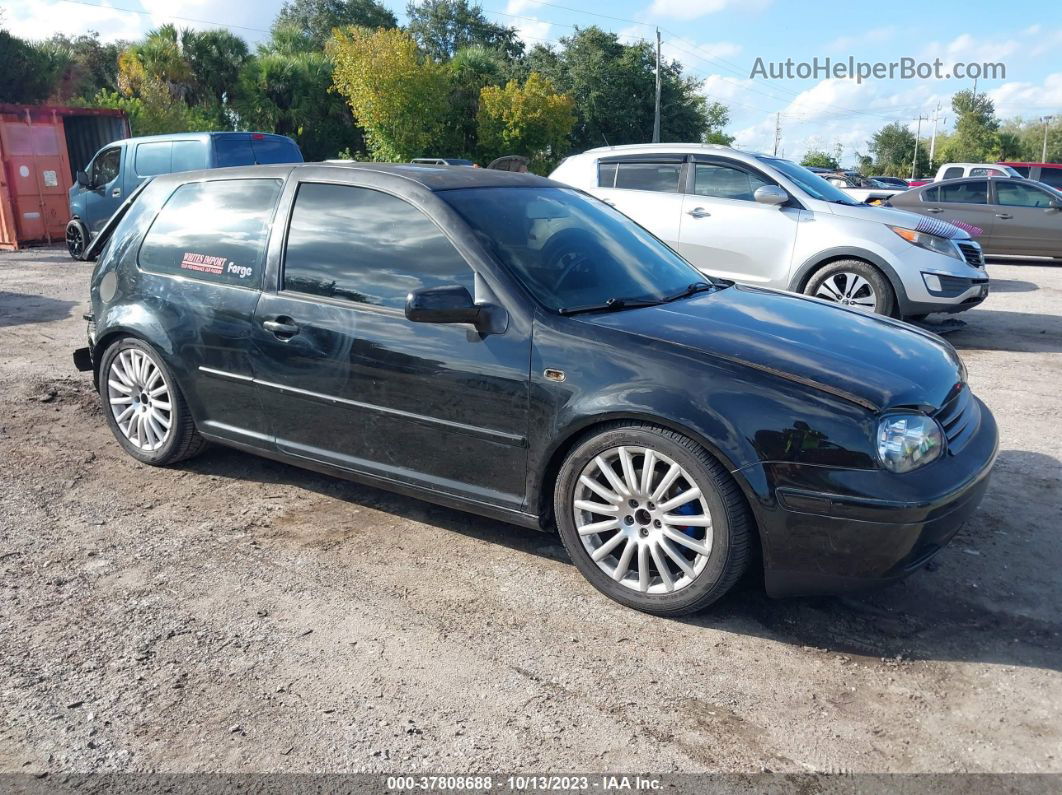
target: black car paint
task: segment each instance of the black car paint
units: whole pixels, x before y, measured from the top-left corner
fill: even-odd
[[[832,591],[902,576],[944,544],[979,503],[997,447],[997,430],[987,408],[968,448],[903,476],[878,466],[872,439],[881,413],[905,406],[931,412],[962,387],[962,364],[948,343],[898,322],[862,314],[805,297],[748,287],[725,287],[657,307],[566,317],[544,310],[491,255],[438,194],[452,187],[555,186],[531,175],[482,170],[306,164],[159,177],[108,242],[93,277],[94,363],[110,340],[129,333],[153,344],[172,370],[202,433],[213,440],[273,458],[531,527],[549,526],[554,477],[567,450],[595,427],[617,420],[649,422],[679,431],[698,441],[730,470],[752,508],[760,533],[767,587],[772,595]],[[286,223],[299,180],[355,184],[392,192],[434,218],[477,274],[476,302],[503,306],[508,316],[504,334],[481,334],[469,325],[412,324],[397,310],[277,291]],[[266,176],[286,179],[270,235],[261,291],[147,273],[135,265],[139,242],[168,191],[189,180]],[[275,319],[298,325],[298,334],[282,339],[261,324]],[[101,284],[114,294],[104,301]]]

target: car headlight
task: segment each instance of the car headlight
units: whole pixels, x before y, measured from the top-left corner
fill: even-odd
[[[950,239],[936,235],[896,226],[888,226],[894,233],[916,246],[964,261],[963,256],[957,245]]]
[[[944,448],[944,435],[940,425],[933,418],[920,414],[894,414],[883,418],[879,423],[877,437],[877,450],[879,459],[886,468],[894,472],[903,473],[916,469],[931,462],[940,456]]]

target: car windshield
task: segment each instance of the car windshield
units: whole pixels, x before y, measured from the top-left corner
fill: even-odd
[[[705,283],[707,278],[654,236],[606,204],[572,189],[522,187],[518,188],[477,188],[442,191],[438,193],[469,225],[483,243],[518,277],[542,304],[555,311],[566,312],[596,309],[619,309],[676,299],[695,285]]]
[[[759,160],[772,167],[783,174],[814,199],[841,204],[852,205],[861,204],[823,178],[804,167],[790,161],[768,156],[757,156]]]

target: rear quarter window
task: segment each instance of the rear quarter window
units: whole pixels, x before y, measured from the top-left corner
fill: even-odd
[[[260,289],[269,228],[282,182],[274,179],[243,179],[188,183],[178,187],[165,203],[145,236],[139,252],[138,263],[142,270],[160,274],[177,275],[216,283]]]
[[[143,177],[171,173],[171,154],[172,142],[166,142],[142,143],[137,145],[135,151],[135,171],[138,176]]]

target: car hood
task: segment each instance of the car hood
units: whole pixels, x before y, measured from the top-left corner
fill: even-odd
[[[829,204],[830,211],[835,215],[867,221],[872,221],[908,229],[915,229],[924,218],[919,214],[900,209],[878,206]],[[894,195],[900,195],[901,192]]]
[[[655,306],[607,313],[580,315],[579,320],[753,367],[842,397],[872,410],[903,406],[940,407],[963,379],[963,367],[955,350],[939,337],[903,323],[793,294],[746,286],[734,286]]]

